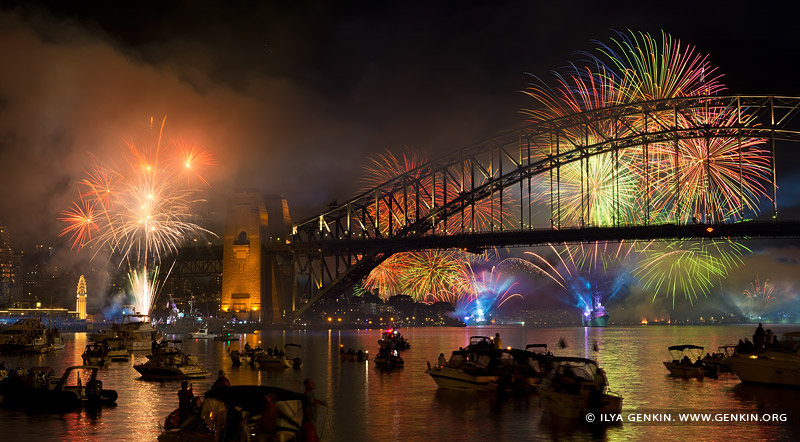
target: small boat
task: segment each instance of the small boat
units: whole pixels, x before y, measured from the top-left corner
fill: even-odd
[[[702,359],[705,364],[711,366],[717,366],[719,373],[733,373],[733,372],[724,360],[729,357],[733,356],[736,352],[736,345],[726,345],[722,346],[719,346],[717,352],[706,356]]]
[[[505,373],[498,382],[498,388],[502,390],[514,392],[528,392],[535,391],[548,371],[554,357],[547,349],[547,344],[528,344],[524,350],[514,348],[502,350],[505,353],[510,354],[512,359],[511,364],[506,363],[502,367],[505,371]]]
[[[188,334],[189,339],[213,339],[218,337],[218,335],[213,333],[209,333],[207,325],[202,326],[196,331]]]
[[[65,342],[61,336],[60,331],[56,328],[51,328],[47,330],[47,339],[50,350],[61,350],[65,349]]]
[[[765,351],[753,353],[738,353],[724,360],[743,383],[796,387],[800,387],[800,332],[792,332],[784,334],[781,340]]]
[[[229,341],[238,340],[241,338],[241,334],[235,332],[223,327],[223,328],[219,335],[214,336],[213,339],[219,341]]]
[[[538,389],[539,396],[543,412],[552,416],[572,419],[577,418],[583,418],[588,412],[621,414],[622,400],[621,396],[608,390],[608,382],[604,372],[598,366],[596,361],[584,358],[572,357],[553,357],[551,366]]]
[[[81,356],[84,365],[99,366],[103,366],[108,362],[110,362],[110,358],[108,355],[108,348],[104,341],[96,343],[91,343],[86,345],[84,351]]]
[[[208,390],[204,395],[205,399],[201,410],[198,414],[191,416],[181,424],[176,410],[167,417],[163,431],[158,437],[158,442],[220,442],[229,440],[250,440],[250,430],[254,431],[262,426],[261,419],[266,415],[275,415],[275,421],[267,424],[274,429],[272,440],[281,441],[303,440],[303,417],[311,413],[304,408],[310,406],[306,397],[300,393],[276,387],[249,385],[236,385],[231,387]],[[276,409],[273,414],[264,412],[268,406],[267,397]],[[240,435],[233,439],[230,435]]]
[[[718,374],[718,367],[704,364],[701,358],[705,347],[688,344],[685,345],[675,345],[668,348],[671,356],[670,360],[664,362],[665,367],[669,370],[671,376],[685,379],[696,378],[701,381],[706,376],[716,379]]]
[[[116,402],[117,396],[116,391],[103,388],[102,382],[97,377],[99,366],[73,366],[67,368],[60,378],[55,377],[51,368],[47,367],[35,367],[30,369],[25,376],[11,375],[0,381],[0,395],[4,397],[3,405],[10,407],[23,407],[30,411],[52,412],[69,410],[85,406],[93,406],[112,405]]]
[[[134,365],[134,369],[142,375],[142,379],[147,380],[168,380],[181,379],[200,378],[209,376],[210,374],[203,366],[198,363],[196,358],[190,355],[186,354],[174,345],[173,341],[163,341],[147,356],[148,360],[146,363]]]
[[[379,346],[387,346],[394,350],[405,350],[410,348],[410,344],[402,335],[397,328],[391,328],[382,332],[382,336],[378,341]]]
[[[48,340],[47,330],[43,322],[37,318],[23,318],[4,329],[0,330],[0,353],[33,353],[38,354],[45,353],[50,350],[51,346]]]
[[[129,361],[131,358],[131,353],[127,348],[123,340],[119,339],[108,339],[104,341],[107,348],[108,354],[108,358],[113,362],[120,362]]]
[[[511,354],[500,349],[496,349],[492,338],[484,336],[472,336],[466,348],[453,351],[447,363],[441,366],[432,366],[429,362],[427,372],[436,383],[439,388],[459,390],[478,391],[497,391],[500,380],[507,373],[504,366],[513,364],[513,358]]]
[[[260,369],[284,369],[293,367],[293,362],[284,354],[277,352],[262,351],[255,354],[253,360],[255,365]]]
[[[396,354],[390,354],[387,356],[382,356],[380,355],[375,357],[374,360],[376,367],[381,368],[388,369],[399,368],[404,367],[404,359],[400,356]]]
[[[340,348],[339,358],[343,361],[360,362],[368,361],[368,351],[361,349],[357,351],[351,348],[345,351],[342,345]]]
[[[284,353],[286,358],[290,360],[292,368],[297,369],[301,369],[303,364],[301,356],[302,350],[301,346],[298,344],[289,343],[284,345]]]

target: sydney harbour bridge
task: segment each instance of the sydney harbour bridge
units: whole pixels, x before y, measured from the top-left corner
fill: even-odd
[[[457,248],[478,253],[490,247],[528,246],[581,242],[705,238],[749,239],[800,236],[800,223],[779,217],[779,189],[794,185],[779,173],[778,161],[793,161],[800,136],[796,117],[800,109],[800,97],[760,96],[699,96],[630,103],[550,119],[507,132],[427,162],[293,226],[284,240],[261,238],[251,250],[260,250],[261,294],[223,293],[223,311],[235,304],[235,297],[252,299],[239,305],[242,310],[263,308],[273,310],[272,319],[298,317],[322,297],[335,297],[354,286],[394,253],[415,250]],[[238,269],[244,271],[242,245],[253,240],[243,231],[227,227],[223,247],[201,254],[182,248],[175,261],[174,274],[221,274],[224,282],[229,273],[223,255],[239,255]]]

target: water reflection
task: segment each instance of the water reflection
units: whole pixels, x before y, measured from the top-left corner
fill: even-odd
[[[269,330],[243,335],[239,341],[183,340],[181,347],[213,373],[223,368],[233,384],[271,385],[301,392],[304,378],[315,378],[318,397],[331,406],[319,410],[318,429],[325,441],[423,440],[430,441],[610,440],[675,439],[706,439],[713,434],[738,439],[785,439],[800,433],[800,416],[790,416],[790,422],[765,424],[717,423],[699,425],[657,424],[626,424],[614,427],[551,419],[542,413],[537,394],[512,395],[480,394],[440,390],[425,372],[427,362],[466,344],[472,335],[492,336],[499,331],[506,346],[521,348],[530,343],[547,343],[549,348],[560,355],[596,358],[607,373],[611,388],[624,396],[623,413],[674,410],[685,412],[713,410],[766,413],[797,410],[798,391],[741,385],[734,376],[702,381],[670,378],[662,363],[668,356],[667,346],[692,342],[713,349],[753,333],[751,327],[637,327],[597,329],[579,328],[530,329],[526,328],[409,328],[402,331],[413,347],[402,352],[406,367],[388,371],[380,370],[371,362],[339,361],[339,346],[367,349],[374,358],[381,330]],[[155,441],[164,417],[177,407],[178,381],[143,382],[132,367],[146,356],[137,352],[130,362],[113,362],[99,373],[105,387],[119,392],[118,406],[92,414],[85,411],[60,415],[30,415],[22,411],[0,410],[0,431],[4,440],[69,441]],[[245,344],[282,347],[289,342],[302,345],[303,369],[259,370],[248,365],[233,367],[227,350],[241,348]],[[59,374],[69,365],[80,365],[86,334],[64,334],[68,345],[64,351],[44,355],[2,356],[8,365],[29,367],[36,365],[51,366]],[[196,394],[206,391],[215,378],[192,380]],[[553,348],[561,337],[568,343],[565,349]],[[782,333],[793,327],[770,327]]]

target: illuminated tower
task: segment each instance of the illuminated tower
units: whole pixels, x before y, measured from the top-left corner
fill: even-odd
[[[291,223],[287,200],[281,195],[264,195],[252,190],[233,194],[228,205],[223,243],[223,267],[221,308],[226,316],[272,323],[277,323],[294,310],[294,263],[288,245]]]
[[[229,317],[235,315],[239,318],[256,320],[260,318],[262,281],[262,247],[268,222],[268,218],[263,195],[257,192],[247,191],[234,194],[231,198],[228,205],[223,243],[223,268],[221,309]]]
[[[85,320],[87,316],[86,311],[86,282],[84,276],[85,275],[81,275],[77,287],[77,303],[76,308],[78,319]]]

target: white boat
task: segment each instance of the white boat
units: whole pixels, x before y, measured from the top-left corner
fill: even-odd
[[[608,390],[608,382],[604,373],[593,360],[575,357],[553,357],[550,368],[538,389],[539,396],[543,412],[553,416],[565,418],[583,418],[588,412],[621,414],[622,397]]]
[[[513,358],[509,353],[494,348],[494,344],[491,338],[482,336],[472,336],[466,349],[454,351],[447,363],[441,366],[432,366],[429,362],[427,372],[440,388],[459,390],[478,391],[496,391],[500,380],[504,373],[502,366],[513,363]]]
[[[134,369],[141,374],[144,380],[168,380],[181,379],[200,378],[209,376],[210,374],[203,366],[198,363],[196,358],[190,355],[186,354],[174,345],[170,345],[173,341],[163,341],[154,351],[153,353],[148,355],[148,361],[142,364],[134,365]]]
[[[668,348],[671,356],[670,360],[664,362],[665,367],[669,370],[671,376],[685,379],[696,378],[700,380],[707,376],[712,378],[716,378],[718,373],[718,367],[704,364],[701,358],[704,351],[704,347],[690,344],[685,345],[673,345]]]
[[[284,355],[280,356],[271,355],[265,352],[259,352],[254,357],[254,362],[259,369],[281,369],[292,368],[293,364],[291,360]]]
[[[800,332],[785,333],[779,342],[766,351],[749,354],[738,354],[728,357],[724,360],[743,383],[762,384],[800,387]]]
[[[196,331],[188,334],[189,339],[215,339],[218,335],[213,333],[209,333],[207,325],[202,326]]]
[[[36,318],[22,318],[10,326],[0,331],[0,353],[45,353],[50,350],[51,346],[48,340],[47,329],[40,319]]]
[[[130,351],[143,351],[150,350],[153,340],[160,340],[163,336],[157,329],[152,326],[147,315],[123,315],[121,323],[114,323],[109,331],[100,331],[89,336],[90,340],[96,342],[108,339],[120,338],[125,344],[125,347]]]

